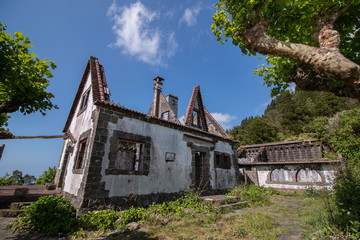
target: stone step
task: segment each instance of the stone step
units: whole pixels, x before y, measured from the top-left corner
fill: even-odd
[[[6,209],[0,209],[0,217],[2,217],[13,218],[19,216],[22,212],[23,214],[24,210],[20,210]]]
[[[15,210],[22,210],[27,206],[28,206],[33,202],[12,202],[10,206],[10,209]]]
[[[205,201],[210,202],[216,205],[220,205],[225,204],[234,203],[240,200],[240,198],[236,196],[218,195],[213,195],[211,196],[206,196],[200,197],[201,202],[202,201]]]
[[[244,207],[248,205],[248,202],[246,201],[240,201],[242,202],[237,202],[228,204],[220,205],[219,208],[223,210],[224,209],[232,209],[240,207]]]

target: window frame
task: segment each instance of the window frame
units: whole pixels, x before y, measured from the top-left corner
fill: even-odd
[[[232,164],[231,161],[231,155],[227,153],[219,152],[214,152],[214,166],[215,168],[224,169],[231,169]]]
[[[87,142],[88,138],[85,138],[80,141],[79,140],[77,152],[74,163],[73,169],[73,173],[78,173],[76,174],[82,173],[82,169],[83,170],[86,157],[86,153],[88,144]]]
[[[89,87],[82,95],[79,107],[78,115],[79,115],[86,110],[89,100],[91,87]]]

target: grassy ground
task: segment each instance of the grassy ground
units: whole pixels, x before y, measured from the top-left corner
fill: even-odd
[[[321,208],[321,200],[313,197],[303,195],[291,196],[274,195],[270,197],[272,203],[268,206],[254,207],[235,210],[225,213],[215,212],[208,214],[197,214],[191,217],[185,217],[176,219],[163,218],[154,216],[154,218],[140,223],[142,230],[120,235],[112,239],[311,239],[313,226],[308,225],[313,217],[314,212]]]
[[[89,239],[210,239],[279,239],[283,240],[292,239],[324,239],[313,234],[326,226],[326,218],[322,198],[317,193],[298,195],[286,195],[280,194],[273,190],[250,185],[246,186],[239,186],[226,194],[239,196],[240,200],[248,202],[248,207],[239,209],[231,209],[221,210],[213,207],[210,203],[204,204],[198,201],[198,195],[193,192],[171,202],[151,205],[147,208],[131,208],[121,213],[112,210],[96,211],[83,215],[77,220],[77,228],[66,238]],[[40,233],[18,232],[11,235],[11,231],[0,227],[0,235],[8,239],[53,239],[49,237],[44,237]],[[116,236],[109,237],[109,232],[117,232]],[[129,223],[137,230],[130,230]]]

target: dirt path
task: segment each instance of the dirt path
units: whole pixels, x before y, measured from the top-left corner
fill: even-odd
[[[278,236],[278,239],[283,240],[299,239],[303,239],[302,234],[305,229],[306,225],[304,219],[305,212],[310,211],[311,206],[304,206],[304,199],[293,197],[288,197],[276,196],[272,198],[273,204],[269,206],[254,208],[246,208],[237,210],[236,209],[234,213],[230,213],[230,215],[239,215],[244,214],[249,212],[253,213],[257,213],[257,212],[271,215],[278,224],[277,228],[282,228],[288,231]]]

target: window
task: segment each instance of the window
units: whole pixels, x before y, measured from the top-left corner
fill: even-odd
[[[140,142],[132,140],[126,139],[119,139],[118,146],[117,156],[115,162],[115,169],[121,170],[136,171],[140,171],[143,169],[144,147],[144,142]]]
[[[146,136],[139,135],[121,131],[114,130],[113,134],[110,139],[110,149],[108,157],[109,159],[109,163],[108,167],[105,171],[105,175],[126,175],[148,175],[149,171],[150,164],[151,158],[151,138]]]
[[[85,157],[86,149],[87,137],[79,142],[79,145],[76,160],[74,165],[74,169],[82,169]]]
[[[169,120],[169,111],[162,113],[161,118],[165,120]]]
[[[79,114],[83,112],[86,108],[88,101],[90,93],[90,89],[88,89],[83,95],[81,101],[79,110]]]
[[[200,118],[200,116],[199,111],[193,110],[192,115],[192,125],[196,127],[201,127]]]
[[[223,153],[215,152],[215,167],[217,168],[230,169],[231,167],[231,159],[229,154]]]

